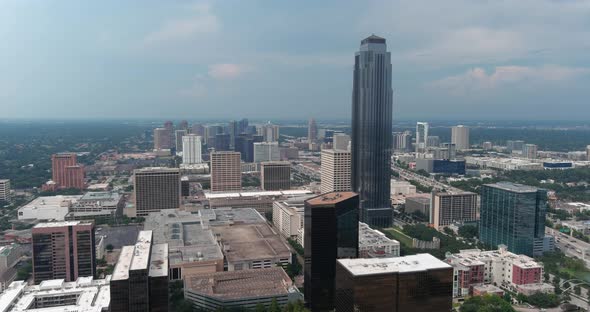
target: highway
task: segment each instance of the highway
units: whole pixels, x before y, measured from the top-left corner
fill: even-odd
[[[401,179],[409,180],[413,180],[419,183],[424,186],[431,187],[434,189],[440,190],[445,189],[449,191],[461,192],[462,190],[443,183],[437,181],[432,178],[423,176],[415,173],[411,171],[395,166],[395,164],[392,164],[391,169],[399,174]]]
[[[590,268],[590,244],[566,234],[562,233],[557,230],[553,229],[549,227],[545,227],[545,233],[555,237],[555,244],[557,248],[558,248],[568,256],[573,257],[584,260],[586,267]]]

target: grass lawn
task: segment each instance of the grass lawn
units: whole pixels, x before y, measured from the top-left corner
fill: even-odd
[[[392,235],[402,244],[408,247],[412,247],[412,238],[401,232],[401,230],[394,228],[389,228],[384,230],[388,231],[391,235]]]

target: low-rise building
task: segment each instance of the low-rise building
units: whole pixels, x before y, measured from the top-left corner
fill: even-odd
[[[280,201],[275,201],[273,204],[273,211],[272,215],[273,219],[273,223],[283,237],[297,240],[299,230],[303,228],[304,216],[304,200],[309,197],[302,197],[302,198]]]
[[[286,200],[292,198],[310,195],[313,193],[308,190],[283,190],[281,191],[269,191],[247,192],[229,192],[205,193],[205,197],[209,202],[210,208],[230,207],[235,208],[253,208],[262,214],[270,213],[273,209],[273,202],[281,200]]]
[[[405,212],[410,214],[412,213],[419,212],[423,214],[424,216],[429,217],[430,212],[431,196],[430,194],[416,194],[416,195],[405,197]]]
[[[391,196],[398,195],[412,195],[416,193],[416,186],[415,186],[410,183],[406,181],[403,181],[391,180]]]
[[[38,197],[27,204],[19,208],[17,216],[19,220],[37,219],[38,220],[49,220],[64,221],[66,216],[70,210],[70,207],[77,203],[82,196],[83,195],[73,195],[71,196],[61,195],[55,196],[44,196]]]
[[[372,229],[366,223],[359,222],[359,258],[377,258],[400,257],[400,243],[396,240],[390,239],[383,233],[377,230]]]

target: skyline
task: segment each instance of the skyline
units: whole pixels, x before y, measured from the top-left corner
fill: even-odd
[[[425,4],[402,1],[372,1],[343,5],[337,1],[288,3],[189,1],[151,2],[139,4],[104,1],[97,3],[78,3],[71,1],[38,3],[26,1],[2,0],[0,4],[0,37],[5,47],[0,52],[0,106],[3,118],[96,119],[176,119],[184,115],[189,119],[235,119],[240,117],[283,120],[304,120],[311,117],[321,120],[345,120],[350,118],[352,84],[348,76],[354,65],[353,56],[361,40],[373,33],[387,39],[392,53],[394,102],[394,120],[504,119],[506,115],[513,120],[583,120],[590,112],[585,101],[590,92],[586,87],[590,79],[590,58],[587,51],[589,1],[507,1],[503,3],[471,3],[463,0]]]

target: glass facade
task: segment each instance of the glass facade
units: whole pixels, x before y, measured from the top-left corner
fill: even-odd
[[[491,184],[482,186],[480,212],[480,239],[485,243],[495,247],[500,244],[505,244],[512,253],[536,256],[542,253],[542,248],[535,248],[535,242],[543,241],[544,235],[545,218],[547,207],[547,191],[518,184],[504,183]]]

